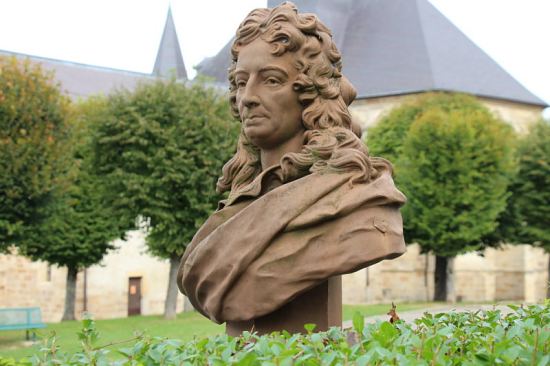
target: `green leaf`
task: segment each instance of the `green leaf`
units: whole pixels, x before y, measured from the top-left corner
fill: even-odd
[[[353,323],[353,327],[357,333],[360,338],[363,332],[365,322],[364,317],[359,311],[356,311],[353,316],[352,323]]]
[[[395,337],[398,333],[398,332],[394,326],[390,323],[386,321],[384,322],[382,322],[380,326],[380,329],[383,335],[387,338],[391,338]]]
[[[311,323],[308,323],[304,324],[304,326],[305,330],[309,333],[307,334],[311,334],[314,330],[316,328],[316,324]]]

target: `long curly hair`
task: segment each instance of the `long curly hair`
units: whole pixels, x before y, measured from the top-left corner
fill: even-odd
[[[331,31],[313,14],[299,14],[294,4],[286,2],[273,9],[257,9],[252,11],[239,26],[232,48],[232,63],[229,70],[230,91],[229,95],[232,112],[235,117],[239,118],[238,107],[236,102],[237,86],[235,82],[235,71],[240,49],[244,46],[259,38],[271,45],[271,53],[276,56],[280,56],[287,52],[293,52],[295,56],[295,66],[300,73],[292,85],[303,107],[302,122],[305,129],[303,150],[298,153],[286,153],[281,160],[283,182],[289,182],[311,173],[336,172],[355,172],[349,183],[366,182],[377,177],[382,169],[391,169],[391,165],[385,159],[369,157],[366,147],[352,130],[352,120],[348,107],[356,95],[355,89],[341,73],[342,64],[341,55],[332,39]],[[254,180],[262,170],[260,159],[260,149],[250,142],[241,129],[236,153],[223,167],[217,186],[219,192],[231,191],[231,195],[236,194]]]

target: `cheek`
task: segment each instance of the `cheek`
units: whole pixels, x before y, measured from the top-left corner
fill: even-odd
[[[296,100],[292,100],[286,105],[285,112],[285,119],[289,121],[290,124],[299,128],[303,128],[302,118],[303,108],[297,99]]]
[[[242,99],[239,94],[240,93],[237,93],[235,99],[235,106],[239,113],[240,116],[242,112],[242,106],[241,99]]]

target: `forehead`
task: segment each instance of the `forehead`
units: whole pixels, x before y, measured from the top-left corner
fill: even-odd
[[[272,55],[272,46],[260,38],[257,38],[256,40],[240,48],[236,65],[236,72],[242,71],[253,72],[268,66],[277,66],[283,68],[289,72],[296,71],[295,62],[296,64],[296,55],[291,52],[286,52],[280,56]]]

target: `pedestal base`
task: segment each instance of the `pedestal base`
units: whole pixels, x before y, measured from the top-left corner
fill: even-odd
[[[300,295],[287,304],[275,311],[266,315],[249,321],[237,322],[226,322],[226,334],[233,336],[238,336],[244,331],[255,331],[259,334],[267,334],[272,332],[285,330],[291,333],[305,333],[304,324],[311,323],[316,324],[315,331],[324,331],[333,326],[342,327],[342,283],[341,276],[337,276],[329,279],[320,285]]]

